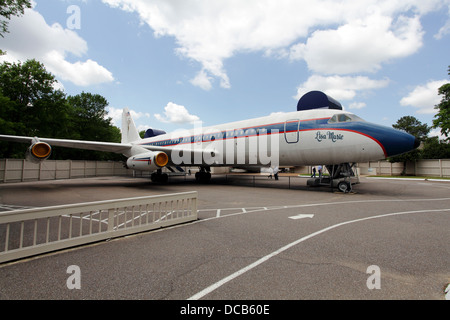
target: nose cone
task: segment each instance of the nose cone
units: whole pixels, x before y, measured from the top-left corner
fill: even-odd
[[[389,128],[389,130],[381,141],[385,148],[387,157],[398,155],[409,152],[419,147],[420,141],[415,137],[403,131],[398,130]]]
[[[420,145],[421,144],[420,139],[419,141],[416,137],[414,143],[414,149],[417,149]]]
[[[395,129],[391,127],[382,126],[373,124],[367,124],[367,133],[379,143],[383,150],[386,158],[389,157],[401,154],[406,153],[415,149],[420,146],[420,141],[412,135],[400,130]]]

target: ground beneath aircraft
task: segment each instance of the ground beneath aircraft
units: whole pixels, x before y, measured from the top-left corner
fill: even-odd
[[[0,211],[24,207],[36,207],[198,190],[199,221],[193,223],[76,248],[0,266],[0,299],[147,299],[151,300],[218,299],[294,300],[307,299],[445,299],[444,289],[450,282],[450,249],[448,243],[450,232],[450,183],[444,182],[361,179],[361,184],[354,186],[355,193],[345,194],[325,188],[306,188],[306,179],[282,177],[277,182],[264,176],[247,176],[245,181],[228,176],[215,176],[210,184],[195,184],[192,177],[172,177],[167,185],[158,185],[141,178],[111,177],[28,183],[0,184]],[[67,288],[67,267],[77,265],[81,273],[81,288],[72,290]]]

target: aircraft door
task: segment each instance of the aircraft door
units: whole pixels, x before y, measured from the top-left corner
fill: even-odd
[[[299,139],[300,120],[296,119],[292,119],[294,120],[289,120],[285,122],[284,127],[284,131],[285,139],[287,143],[296,143],[300,140]]]

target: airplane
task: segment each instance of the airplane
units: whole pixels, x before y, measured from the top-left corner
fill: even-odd
[[[196,124],[193,129],[171,133],[167,133],[161,130],[148,129],[143,140],[139,135],[128,108],[123,109],[121,143],[0,135],[0,140],[11,141],[31,144],[26,153],[26,158],[36,163],[48,159],[51,153],[51,145],[64,147],[120,153],[127,157],[126,167],[135,170],[152,172],[151,177],[152,182],[167,183],[168,175],[161,170],[166,167],[173,172],[175,167],[182,172],[181,166],[201,168],[195,175],[197,181],[206,182],[211,179],[211,167],[238,167],[242,168],[263,167],[325,165],[333,179],[341,179],[353,175],[352,168],[355,163],[362,162],[375,161],[414,150],[420,145],[420,140],[405,132],[365,121],[353,113],[344,110],[339,102],[320,91],[310,91],[299,99],[296,112],[276,113],[268,116],[218,125],[204,128]],[[338,189],[346,193],[351,187],[351,183],[342,180]]]

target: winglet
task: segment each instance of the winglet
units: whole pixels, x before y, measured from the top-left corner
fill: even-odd
[[[129,143],[135,141],[141,140],[139,133],[131,116],[130,112],[127,107],[123,109],[122,120],[122,137],[121,142],[124,143]]]

